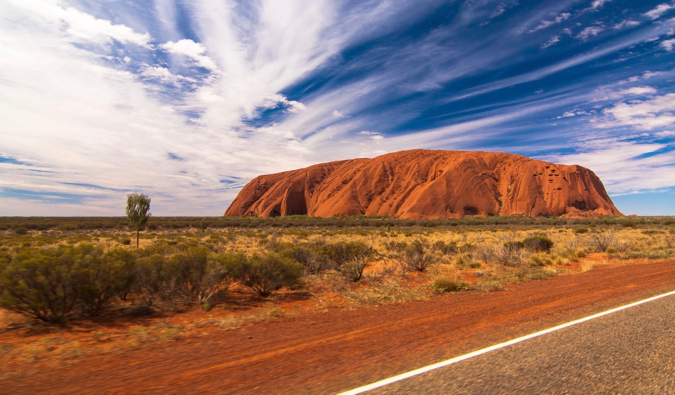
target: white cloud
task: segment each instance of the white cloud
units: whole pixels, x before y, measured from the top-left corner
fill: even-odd
[[[565,112],[561,115],[557,117],[556,118],[556,119],[569,118],[574,117],[580,115],[589,115],[589,113],[585,111],[579,110],[576,110],[572,111],[567,111]]]
[[[576,37],[578,39],[585,41],[590,37],[592,37],[597,36],[597,35],[605,30],[604,27],[600,26],[591,26],[583,29]]]
[[[347,118],[349,117],[343,114],[343,113],[338,110],[334,110],[332,113],[333,117],[340,118]]]
[[[618,92],[621,96],[630,95],[649,95],[654,94],[657,92],[655,88],[648,86],[635,86],[637,87],[633,87],[626,89],[622,90]]]
[[[563,12],[552,20],[546,20],[542,21],[539,25],[529,31],[531,32],[535,32],[539,30],[544,29],[555,24],[558,24],[566,20],[571,17],[570,13]]]
[[[675,130],[672,130],[668,131],[663,131],[655,133],[654,136],[662,138],[665,137],[675,137]]]
[[[600,8],[606,3],[610,2],[612,0],[593,0],[591,5],[591,9],[596,10]]]
[[[619,195],[675,186],[675,179],[672,175],[672,165],[675,161],[675,152],[656,153],[666,147],[664,144],[647,143],[635,141],[623,141],[619,139],[593,139],[582,142],[576,147],[577,153],[566,155],[553,155],[540,158],[546,160],[569,165],[576,164],[592,169],[601,179],[608,192],[613,195]]]
[[[38,17],[50,24],[52,28],[56,28],[65,32],[68,39],[77,42],[87,42],[101,44],[108,44],[115,40],[121,43],[127,43],[150,48],[152,39],[148,33],[138,33],[129,27],[121,24],[113,24],[110,20],[100,19],[71,7],[63,8],[57,2],[46,0],[8,0],[8,3],[18,9],[29,13],[31,19]]]
[[[675,9],[675,6],[668,4],[664,3],[659,5],[653,9],[643,14],[645,16],[653,20],[659,18],[664,14],[669,11],[673,9]]]
[[[141,76],[148,78],[154,78],[166,83],[170,83],[176,85],[180,84],[182,82],[196,82],[196,80],[192,78],[179,75],[174,75],[171,71],[164,67],[158,66],[154,66],[146,65],[140,73]]]
[[[621,29],[629,27],[634,27],[640,25],[640,23],[636,21],[630,19],[626,20],[625,20],[618,23],[613,26],[614,29]]]
[[[615,105],[602,111],[606,118],[594,120],[595,126],[601,128],[622,127],[631,127],[637,130],[651,130],[675,125],[675,93],[664,94],[666,95],[657,96],[649,100],[624,102]]]
[[[217,65],[209,56],[205,55],[207,49],[203,44],[194,42],[193,40],[187,39],[183,39],[176,42],[170,41],[160,45],[160,48],[164,49],[169,53],[181,55],[191,58],[196,62],[198,66],[214,71],[218,69]]]
[[[660,43],[660,47],[661,46],[668,51],[673,51],[673,48],[675,48],[675,39],[668,39],[670,40],[665,40]]]
[[[650,79],[650,78],[666,74],[662,72],[655,72],[647,71],[643,73],[642,78],[645,79]]]
[[[545,49],[551,46],[556,44],[560,41],[560,37],[557,35],[553,36],[547,41],[548,42],[542,44],[540,48]]]

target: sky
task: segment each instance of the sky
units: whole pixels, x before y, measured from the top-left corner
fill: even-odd
[[[599,175],[615,204],[624,214],[675,215],[675,1],[581,0],[445,0],[182,0],[0,0],[0,216],[124,216],[127,193],[144,193],[152,197],[151,212],[156,216],[221,216],[242,187],[255,176],[300,168],[317,163],[377,155],[414,148],[508,152],[563,164],[579,164]]]

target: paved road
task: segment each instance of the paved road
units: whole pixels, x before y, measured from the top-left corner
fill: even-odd
[[[533,339],[371,391],[367,394],[508,394],[516,393],[575,394],[607,393],[634,394],[675,394],[675,295],[663,298]]]

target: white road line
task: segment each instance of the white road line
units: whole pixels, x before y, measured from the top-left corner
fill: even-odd
[[[502,343],[485,348],[463,355],[398,375],[364,386],[348,391],[344,392],[338,395],[354,395],[359,394],[400,381],[443,367],[447,366],[493,351],[534,338],[578,324],[608,315],[626,309],[669,296],[675,295],[675,290],[667,293],[622,306],[599,313],[580,319],[563,324]]]

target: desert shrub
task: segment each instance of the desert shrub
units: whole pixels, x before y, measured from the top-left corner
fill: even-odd
[[[319,274],[327,270],[336,268],[330,258],[330,247],[328,247],[322,243],[304,243],[296,245],[288,243],[288,244],[284,249],[280,251],[282,255],[293,259],[297,262],[303,265],[305,273],[314,275]]]
[[[447,242],[447,243],[441,240],[439,240],[433,244],[433,249],[445,255],[449,255],[457,253],[458,249],[456,242]]]
[[[146,306],[152,306],[157,299],[164,301],[169,301],[173,300],[178,292],[179,285],[177,280],[177,276],[172,275],[168,261],[163,254],[154,254],[146,257],[139,258],[136,263],[136,278],[133,289],[135,296],[140,298]]]
[[[478,290],[487,292],[494,291],[500,291],[504,289],[502,282],[495,280],[484,280],[477,283],[476,288]]]
[[[87,245],[83,245],[79,247],[80,256],[74,269],[75,273],[78,304],[84,313],[93,316],[98,315],[111,305],[117,298],[126,295],[131,288],[135,277],[135,267],[136,255],[132,252],[121,249],[113,250],[104,255],[102,249]]]
[[[535,267],[539,267],[553,264],[552,260],[548,257],[547,256],[535,255],[531,255],[527,260],[527,264],[530,266]]]
[[[538,267],[533,267],[529,268],[524,268],[519,270],[516,274],[517,278],[523,281],[529,281],[545,279],[556,275],[555,272],[545,270]]]
[[[390,241],[385,243],[385,248],[386,246],[387,250],[395,254],[402,253],[408,245],[408,243],[404,241],[400,242],[394,241]]]
[[[60,246],[56,248],[39,249],[31,248],[22,250],[8,262],[4,262],[0,270],[0,306],[15,312],[49,322],[65,322],[70,316],[78,301],[78,289],[77,285],[78,277],[77,269],[79,261],[87,258],[79,248],[68,246]]]
[[[250,258],[240,262],[236,271],[236,276],[243,285],[250,288],[262,296],[268,296],[274,291],[279,289],[283,286],[292,286],[300,284],[302,278],[303,266],[288,258],[273,253],[269,253],[264,255],[254,255]]]
[[[468,284],[462,280],[456,279],[450,277],[444,276],[435,279],[432,286],[433,289],[438,292],[457,292],[467,290],[469,289]]]
[[[589,229],[587,228],[582,227],[580,228],[575,228],[574,231],[575,233],[580,234],[584,234],[589,232]]]
[[[403,252],[398,255],[399,260],[401,261],[406,269],[412,271],[417,271],[421,272],[427,269],[427,267],[433,263],[435,257],[429,251],[428,243],[421,240],[415,240],[414,242],[407,246]]]
[[[525,246],[524,242],[520,241],[510,241],[504,243],[504,248],[505,248],[510,252],[511,252],[519,251],[525,248]]]
[[[590,248],[597,252],[605,252],[608,248],[613,247],[617,245],[617,238],[613,232],[599,232],[592,234],[589,238],[589,244]]]
[[[18,235],[25,235],[28,233],[28,229],[25,227],[18,227],[14,229],[14,233]]]
[[[180,298],[190,302],[195,301],[203,304],[209,301],[219,291],[227,290],[238,268],[245,259],[244,254],[223,254],[214,256],[204,247],[190,247],[185,252],[174,255],[166,267],[165,277],[172,278],[171,282],[175,285],[175,290]]]
[[[344,275],[346,279],[352,282],[356,282],[360,280],[369,261],[376,252],[373,247],[359,241],[353,241],[349,242],[340,242],[326,245],[324,252],[332,267]]]
[[[545,236],[536,235],[538,236],[531,236],[523,240],[523,244],[525,248],[531,251],[536,252],[550,252],[550,251],[554,244],[552,240]]]
[[[131,239],[129,238],[124,238],[120,240],[120,243],[123,245],[130,245],[131,243]]]

